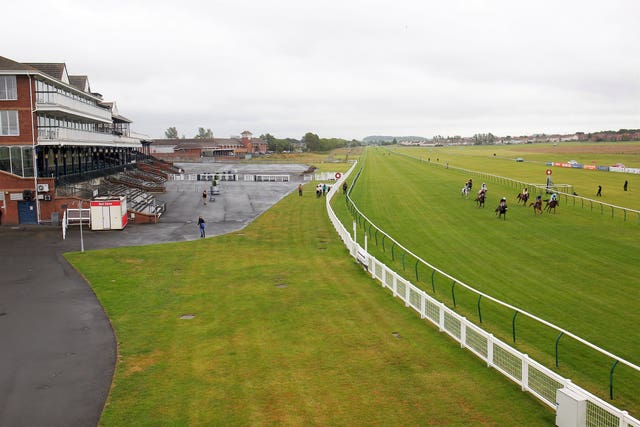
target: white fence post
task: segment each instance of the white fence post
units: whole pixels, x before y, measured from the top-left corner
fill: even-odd
[[[493,334],[489,334],[487,338],[487,366],[492,368],[493,364],[493,346],[494,338]]]
[[[356,233],[357,225],[355,219],[353,222],[353,240],[354,244],[352,250],[352,256],[356,257],[357,245]]]
[[[528,383],[528,376],[529,358],[527,354],[523,354],[522,357],[522,391],[528,391],[529,388]]]
[[[364,235],[364,249],[368,254],[368,235],[366,232]]]
[[[404,282],[405,291],[405,295],[404,300],[405,298],[405,307],[409,307],[410,305],[410,287],[408,283]],[[394,277],[395,279],[395,274]]]
[[[461,317],[460,330],[460,344],[461,348],[465,348],[466,346],[466,333],[467,321],[466,317]]]
[[[445,330],[445,304],[441,302],[439,304],[439,323],[438,321],[439,331],[441,332]]]
[[[425,319],[426,317],[426,293],[427,292],[423,291],[421,293],[421,304],[420,311],[421,319]]]

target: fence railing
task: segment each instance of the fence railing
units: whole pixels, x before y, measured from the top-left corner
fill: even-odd
[[[417,312],[421,318],[429,321],[451,337],[486,363],[488,367],[493,368],[521,386],[522,390],[530,393],[552,409],[558,410],[557,395],[559,389],[567,389],[587,401],[584,417],[588,426],[640,427],[640,421],[578,386],[532,359],[471,322],[425,292],[372,256],[365,247],[361,246],[356,239],[357,225],[354,220],[353,238],[331,208],[331,200],[341,186],[342,182],[352,173],[356,166],[356,163],[338,181],[330,190],[326,199],[327,212],[334,227],[352,256],[367,269],[374,279],[378,280],[382,286],[389,289],[393,296],[403,301],[405,306]],[[575,336],[573,337],[593,347],[597,347]],[[638,369],[635,365],[625,361],[628,365]],[[606,353],[617,360],[621,359]],[[549,326],[554,326],[540,319]]]
[[[583,208],[589,208],[593,211],[595,206],[596,210],[600,210],[601,214],[610,214],[613,219],[616,213],[626,222],[628,216],[635,217],[637,222],[640,223],[640,210],[632,209],[607,203],[573,194],[573,190],[562,191],[567,188],[572,189],[565,184],[547,186],[546,184],[532,183],[517,180],[510,178],[488,173],[454,166],[448,164],[444,165],[437,162],[432,162],[403,153],[391,150],[389,152],[428,164],[462,172],[479,177],[483,180],[498,184],[511,186],[518,191],[525,187],[530,189],[535,188],[541,194],[546,193],[549,188],[559,194],[566,204],[572,203],[572,206],[580,206]]]

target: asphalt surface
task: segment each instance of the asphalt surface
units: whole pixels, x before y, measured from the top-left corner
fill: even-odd
[[[168,181],[167,193],[157,196],[168,204],[159,224],[131,225],[120,231],[90,231],[84,227],[81,240],[80,226],[71,226],[64,241],[60,227],[44,226],[0,226],[0,426],[96,426],[108,395],[115,366],[117,351],[115,337],[108,318],[91,289],[84,280],[63,258],[62,253],[80,250],[82,245],[86,251],[111,247],[130,246],[200,239],[196,222],[200,214],[206,220],[208,237],[239,230],[297,187],[307,165],[262,165],[180,164],[187,173],[217,172],[232,170],[240,175],[254,173],[290,174],[291,182],[250,182],[240,181],[220,183],[221,194],[204,206],[201,191],[209,189],[211,183],[204,181]]]

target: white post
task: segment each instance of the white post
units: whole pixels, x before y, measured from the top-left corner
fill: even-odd
[[[461,348],[465,348],[466,346],[466,331],[467,321],[466,317],[462,317],[461,320],[460,338],[460,342]]]
[[[421,305],[420,309],[421,319],[427,318],[426,317],[426,292],[424,291],[422,291],[421,296]]]
[[[368,233],[365,233],[364,238],[364,246],[365,252],[369,253],[368,252]]]
[[[493,346],[494,336],[491,334],[489,334],[487,340],[487,366],[492,368],[493,364]]]
[[[406,281],[404,281],[405,287],[405,306],[408,307],[410,306],[410,290],[411,292],[409,285]]]
[[[79,208],[80,220],[80,231],[81,249],[82,254],[84,251],[83,231],[83,227],[82,206],[82,201],[81,199],[78,203]]]
[[[441,302],[439,305],[439,331],[441,332],[445,330],[445,304]]]
[[[355,220],[353,222],[353,238],[354,244],[353,255],[356,256],[357,254],[357,241],[356,237],[357,224]]]
[[[527,391],[528,389],[528,365],[529,367],[528,359],[529,359],[527,354],[523,354],[522,359],[522,368],[521,383],[522,381],[521,387],[522,391]]]

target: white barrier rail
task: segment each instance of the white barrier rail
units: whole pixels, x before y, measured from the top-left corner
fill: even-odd
[[[570,199],[575,207],[577,201],[579,201],[583,209],[587,203],[593,211],[593,204],[600,206],[601,214],[604,214],[604,208],[610,209],[612,218],[617,210],[622,212],[623,218],[626,221],[628,213],[636,215],[638,221],[640,224],[640,211],[633,209],[607,203],[573,194],[573,192],[561,191],[559,187],[566,186],[573,188],[568,184],[559,184],[548,186],[544,184],[529,183],[493,174],[453,166],[447,164],[446,166],[439,163],[430,162],[398,151],[388,150],[389,152],[431,165],[434,165],[479,176],[486,180],[490,180],[497,183],[506,184],[518,189],[525,188],[536,188],[541,194],[546,192],[549,187],[565,198],[565,203],[569,203]]]
[[[334,227],[352,256],[360,263],[367,262],[366,268],[375,280],[379,281],[383,287],[388,288],[394,297],[401,299],[404,303],[418,313],[422,319],[428,320],[459,343],[461,347],[470,351],[485,362],[488,367],[495,369],[519,385],[523,391],[530,393],[552,409],[558,411],[557,394],[559,389],[567,388],[587,401],[585,413],[586,426],[640,427],[640,421],[585,390],[537,362],[474,324],[447,307],[379,261],[358,244],[356,238],[356,226],[354,225],[353,238],[334,213],[331,207],[331,200],[338,190],[341,183],[354,171],[355,163],[330,190],[326,199],[327,212]]]

